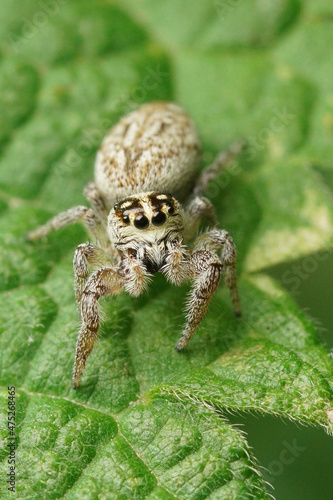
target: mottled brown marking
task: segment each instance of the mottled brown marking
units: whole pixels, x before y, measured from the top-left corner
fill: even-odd
[[[114,204],[115,199],[124,198],[134,192],[148,192],[156,189],[160,191],[169,190],[177,199],[182,200],[189,192],[192,187],[199,168],[200,152],[200,142],[194,124],[182,109],[171,103],[162,102],[145,104],[137,111],[131,113],[125,117],[111,130],[104,140],[96,159],[95,170],[95,178],[100,190],[108,200],[110,206]]]

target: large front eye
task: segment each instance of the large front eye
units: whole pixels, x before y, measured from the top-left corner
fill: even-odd
[[[160,211],[154,213],[152,219],[152,223],[156,226],[160,226],[164,224],[166,220],[166,215],[164,212]]]
[[[149,221],[147,217],[143,215],[139,215],[135,218],[134,223],[135,227],[139,229],[146,229],[149,225]]]
[[[127,214],[123,214],[122,217],[122,222],[127,225],[130,224],[130,219],[128,215]]]

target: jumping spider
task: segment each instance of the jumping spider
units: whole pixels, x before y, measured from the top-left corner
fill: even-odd
[[[240,311],[235,265],[236,255],[234,243],[227,231],[218,228],[214,209],[210,201],[203,195],[210,181],[217,176],[242,147],[241,142],[236,143],[228,150],[219,154],[213,163],[199,175],[200,143],[196,128],[184,110],[174,104],[165,102],[156,102],[143,105],[123,118],[113,127],[105,138],[97,155],[95,166],[95,181],[87,184],[84,193],[92,208],[78,206],[61,213],[27,235],[28,240],[34,240],[46,235],[51,231],[79,221],[86,225],[96,244],[80,244],[76,249],[73,262],[75,278],[75,295],[81,321],[81,326],[77,341],[73,375],[73,388],[78,388],[86,361],[94,346],[100,322],[98,304],[100,297],[118,293],[124,289],[133,296],[139,296],[147,286],[151,275],[158,272],[163,273],[172,284],[179,285],[185,280],[192,280],[193,286],[187,305],[187,322],[176,346],[178,352],[185,347],[206,313],[211,298],[217,288],[222,273],[230,291],[234,314],[239,317]],[[190,250],[185,244],[196,234],[200,220],[204,215],[212,229],[196,238]],[[89,276],[88,265],[98,269]]]

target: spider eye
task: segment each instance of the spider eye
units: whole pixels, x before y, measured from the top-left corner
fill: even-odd
[[[166,215],[164,212],[160,211],[154,213],[152,219],[152,223],[156,226],[160,226],[164,224],[166,220]]]
[[[122,215],[122,222],[125,224],[129,224],[130,222],[129,216],[127,215]]]
[[[134,225],[135,227],[139,229],[146,229],[149,225],[149,221],[147,217],[143,215],[139,215],[135,218]]]
[[[173,204],[169,201],[168,200],[164,203],[168,206],[168,214],[171,215],[173,214],[175,210],[174,211],[174,207]]]

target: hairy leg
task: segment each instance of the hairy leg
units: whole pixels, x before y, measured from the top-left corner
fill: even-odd
[[[190,274],[193,280],[193,287],[188,302],[187,323],[183,331],[182,336],[176,345],[178,352],[184,348],[194,333],[207,311],[211,299],[219,283],[222,272],[224,275],[225,281],[229,289],[233,306],[235,316],[240,316],[240,306],[237,285],[236,266],[235,268],[236,256],[236,250],[232,239],[227,231],[218,229],[213,229],[198,238],[195,242],[190,264]],[[220,257],[216,253],[220,251]]]
[[[185,279],[187,279],[189,274],[190,254],[188,249],[186,245],[184,245],[182,240],[175,240],[167,243],[167,254],[164,265],[160,271],[165,274],[167,279],[172,283],[176,285],[181,285]]]
[[[230,163],[241,151],[244,147],[244,141],[238,140],[230,146],[227,150],[220,152],[216,158],[211,165],[207,166],[203,171],[197,182],[193,191],[193,195],[200,196],[206,191],[211,180],[212,180],[219,176],[221,173]]]
[[[88,201],[94,212],[102,222],[106,225],[109,212],[107,208],[104,200],[102,196],[98,190],[95,183],[92,181],[87,183],[84,189],[84,195]]]
[[[43,225],[34,230],[27,233],[26,238],[29,240],[35,240],[45,236],[54,230],[60,229],[70,224],[78,222],[83,222],[92,236],[98,240],[102,239],[105,240],[105,231],[99,218],[94,214],[93,210],[85,206],[77,206],[61,213],[52,218]]]
[[[123,258],[119,271],[120,275],[122,276],[124,289],[126,291],[131,295],[135,297],[139,296],[143,291],[147,288],[150,281],[150,276],[142,262],[135,257],[131,254],[129,254]]]
[[[214,207],[210,201],[206,197],[200,196],[195,196],[190,199],[189,203],[185,207],[185,211],[184,215],[185,219],[185,225],[184,238],[186,242],[193,237],[196,233],[198,229],[202,217],[205,217],[209,226],[212,227],[216,226],[218,223]]]
[[[119,293],[122,289],[123,285],[122,280],[116,268],[102,268],[91,275],[82,293],[81,308],[81,318],[82,320],[76,346],[76,352],[73,370],[73,388],[76,389],[80,386],[80,379],[87,359],[92,350],[97,337],[100,320],[99,318],[98,303],[99,298],[107,295]]]
[[[124,259],[119,267],[109,267],[102,268],[92,274],[88,280],[82,292],[80,313],[81,317],[81,327],[77,341],[75,362],[73,372],[73,388],[78,388],[80,384],[80,380],[87,358],[92,350],[97,336],[100,321],[98,307],[98,301],[100,297],[118,293],[124,289],[135,296],[139,295],[147,285],[149,277],[145,269],[140,262],[136,260],[132,255]],[[95,255],[90,259],[99,258],[99,250],[94,254],[95,249],[87,249]]]
[[[82,294],[87,282],[89,274],[88,264],[93,267],[111,266],[112,264],[110,255],[106,253],[103,249],[89,243],[84,244],[80,244],[76,249],[73,260],[74,278],[75,297],[79,312],[81,314],[81,304]]]
[[[220,256],[223,267],[223,275],[227,286],[228,286],[232,302],[234,314],[237,317],[241,315],[239,298],[237,284],[236,261],[236,248],[232,238],[226,230],[215,228],[198,237],[194,244],[194,251],[203,250],[207,250],[219,254]]]
[[[182,333],[182,336],[176,345],[176,350],[180,351],[185,347],[199,325],[206,313],[211,299],[219,283],[222,270],[222,265],[218,256],[208,251],[199,251],[192,254],[190,266],[190,270],[193,280],[193,287],[187,302],[187,323]]]
[[[224,169],[228,166],[235,157],[244,148],[244,142],[240,140],[231,145],[231,146],[228,150],[220,152],[212,164],[206,167],[198,179],[195,186],[191,197],[185,209],[185,241],[191,239],[195,234],[198,229],[201,218],[205,217],[210,227],[215,227],[218,223],[214,207],[210,201],[205,197],[203,195],[212,180],[219,176]]]

